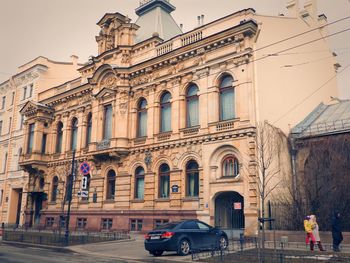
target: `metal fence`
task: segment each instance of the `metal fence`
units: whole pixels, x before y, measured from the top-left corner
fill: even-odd
[[[16,242],[38,244],[42,245],[61,246],[66,246],[66,241],[64,232],[35,229],[3,228],[3,240]],[[128,231],[99,232],[81,232],[73,231],[69,235],[68,245],[77,245],[81,244],[102,242],[120,240],[131,239]]]
[[[325,262],[335,262],[339,263],[344,262],[350,263],[350,254],[335,254],[331,252],[331,248],[329,245],[329,251],[325,252],[307,251],[305,245],[298,243],[293,243],[283,244],[280,242],[266,242],[264,251],[259,245],[257,238],[246,238],[244,239],[230,241],[228,248],[224,250],[214,248],[208,251],[192,251],[192,261],[209,262],[215,263],[218,262],[231,263],[240,262],[253,262],[276,263],[314,263],[322,261]]]

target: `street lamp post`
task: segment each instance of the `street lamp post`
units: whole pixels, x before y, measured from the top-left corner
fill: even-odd
[[[71,174],[68,178],[67,193],[68,207],[66,220],[65,239],[65,245],[68,246],[69,244],[69,231],[70,213],[71,206],[73,187],[73,183],[75,172],[75,150],[73,150],[71,173]]]

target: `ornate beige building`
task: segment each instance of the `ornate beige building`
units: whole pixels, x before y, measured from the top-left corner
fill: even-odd
[[[67,207],[64,201],[73,152],[80,166],[85,161],[92,168],[85,177],[79,169],[74,178],[71,227],[94,230],[109,229],[148,230],[161,222],[186,218],[197,218],[222,228],[245,229],[246,234],[255,234],[259,205],[254,177],[257,176],[255,134],[258,121],[266,119],[273,121],[302,99],[317,85],[316,76],[331,77],[334,73],[334,59],[324,60],[316,65],[306,65],[306,70],[284,69],[283,65],[296,63],[316,57],[309,52],[316,49],[329,50],[325,41],[299,47],[300,56],[279,56],[278,51],[297,45],[295,39],[270,45],[293,34],[304,32],[323,23],[324,17],[316,16],[311,2],[300,16],[293,2],[288,5],[294,17],[277,17],[257,15],[253,9],[242,10],[185,33],[175,23],[170,14],[175,8],[166,0],[145,1],[136,9],[139,19],[133,24],[128,17],[118,13],[108,13],[97,23],[102,29],[96,38],[99,54],[78,70],[82,77],[39,93],[38,103],[28,102],[20,111],[26,118],[25,144],[20,164],[30,175],[26,223],[32,225],[36,220],[47,227],[58,227],[61,215],[65,214]],[[286,131],[289,123],[300,120],[310,109],[304,107],[277,125]],[[336,92],[336,82],[332,83],[313,98],[310,106]],[[322,28],[302,36],[304,42],[321,36],[324,32]]]
[[[77,57],[72,56],[72,62],[66,63],[53,61],[43,57],[39,57],[18,68],[18,73],[11,77],[6,81],[0,84],[0,95],[1,99],[0,112],[0,216],[0,222],[12,224],[24,224],[24,212],[26,208],[28,181],[28,174],[23,171],[19,165],[19,160],[20,156],[23,152],[24,138],[24,116],[19,113],[20,109],[29,101],[37,101],[39,93],[43,91],[48,87],[78,77],[77,66]]]

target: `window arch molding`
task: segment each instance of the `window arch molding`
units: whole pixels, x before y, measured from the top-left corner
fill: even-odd
[[[106,200],[115,200],[116,184],[116,177],[117,175],[114,169],[112,168],[111,168],[107,170],[106,175]]]
[[[238,159],[235,155],[231,154],[229,154],[223,157],[221,164],[221,177],[224,178],[230,177],[235,178],[237,178],[240,174],[240,164]]]
[[[141,137],[145,137],[147,136],[148,122],[148,104],[147,100],[143,97],[140,97],[138,100],[137,105],[136,112],[137,110],[136,125],[136,137],[140,138]]]
[[[134,171],[134,198],[136,199],[143,200],[144,198],[144,186],[146,171],[144,167],[140,165],[136,167]]]
[[[64,126],[62,121],[58,121],[56,125],[56,130],[57,128],[56,135],[56,139],[55,152],[57,153],[61,153],[62,151],[63,135],[63,130]]]
[[[233,80],[233,84],[237,78],[236,78],[234,73],[230,71],[224,71],[219,73],[218,73],[213,80],[212,85],[213,86],[218,88],[219,90],[220,84],[223,78],[227,76],[231,76]]]
[[[168,132],[172,131],[172,95],[168,90],[164,90],[161,94],[159,102],[159,107],[160,105],[159,112],[159,124],[160,128],[159,131],[162,132]]]
[[[219,147],[215,150],[214,151],[210,157],[209,162],[210,167],[216,172],[214,173],[216,177],[211,179],[215,179],[224,178],[222,175],[222,163],[226,156],[233,156],[238,159],[239,169],[239,176],[233,177],[229,177],[227,178],[239,179],[243,177],[241,175],[242,171],[241,167],[242,165],[242,161],[243,159],[241,154],[238,149],[231,145],[226,144]]]
[[[237,117],[236,116],[235,93],[234,80],[233,76],[230,74],[223,74],[219,80],[218,86],[219,96],[219,121],[223,121],[232,120]]]
[[[186,127],[191,128],[189,127],[194,127],[199,125],[199,89],[198,85],[194,84],[195,83],[190,83],[187,87],[185,95],[186,105],[186,110],[185,108],[186,116]]]

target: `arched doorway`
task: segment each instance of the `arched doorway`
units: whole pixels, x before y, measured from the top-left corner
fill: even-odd
[[[243,196],[236,192],[225,192],[221,193],[216,197],[215,202],[215,226],[221,229],[226,230],[232,230],[230,229],[239,230],[243,230],[245,226],[244,211],[244,200]]]

